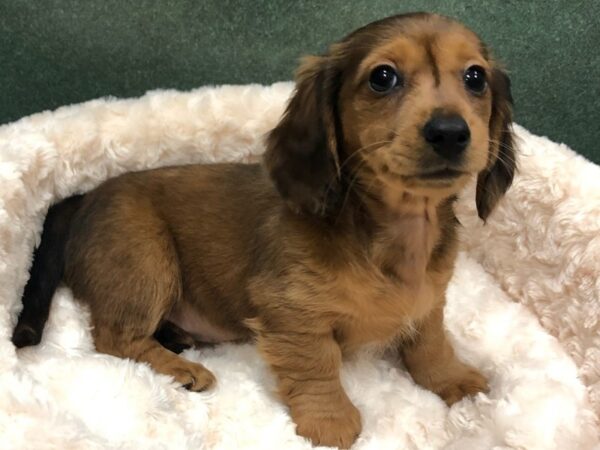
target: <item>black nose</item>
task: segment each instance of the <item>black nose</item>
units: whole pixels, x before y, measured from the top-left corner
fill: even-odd
[[[425,125],[423,129],[423,133],[426,141],[430,143],[436,152],[445,158],[450,159],[455,159],[460,156],[468,145],[470,140],[470,131],[468,126],[464,119],[460,116],[455,114],[448,115],[434,114]]]

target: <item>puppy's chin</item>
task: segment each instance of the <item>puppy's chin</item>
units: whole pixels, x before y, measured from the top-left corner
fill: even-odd
[[[393,178],[389,178],[385,184],[387,190],[401,192],[405,192],[416,197],[425,197],[434,200],[440,200],[456,194],[461,191],[474,176],[472,173],[465,172],[445,171],[437,173],[425,173],[417,175],[403,176],[397,176]]]

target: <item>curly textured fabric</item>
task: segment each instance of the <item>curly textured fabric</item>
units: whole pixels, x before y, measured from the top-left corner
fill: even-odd
[[[18,312],[33,248],[39,238],[45,212],[50,203],[74,193],[89,190],[107,178],[128,171],[175,164],[257,160],[263,150],[262,139],[279,118],[293,85],[287,82],[265,87],[256,85],[198,89],[191,92],[157,91],[135,100],[103,99],[32,116],[0,128],[0,429],[4,448],[261,448],[311,448],[309,442],[295,435],[293,422],[273,393],[274,381],[251,344],[185,351],[184,357],[202,361],[219,379],[215,390],[197,395],[176,387],[169,378],[153,372],[148,366],[94,352],[87,314],[65,287],[57,293],[42,345],[16,352],[9,339]],[[460,401],[449,410],[437,396],[415,385],[396,361],[368,354],[358,355],[343,366],[343,384],[363,415],[364,428],[355,449],[412,448],[481,449],[485,448],[598,449],[600,344],[599,340],[600,244],[600,169],[565,148],[516,127],[521,143],[521,168],[514,187],[484,227],[476,217],[471,187],[461,199],[457,212],[464,226],[463,247],[448,294],[446,325],[460,357],[479,368],[490,379],[491,393]]]

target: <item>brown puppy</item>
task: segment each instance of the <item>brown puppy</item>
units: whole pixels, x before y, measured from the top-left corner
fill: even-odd
[[[486,389],[486,380],[477,370],[460,362],[446,339],[442,323],[446,287],[451,276],[457,249],[453,203],[456,195],[473,176],[478,178],[476,203],[480,215],[484,220],[512,182],[514,169],[509,82],[475,34],[453,20],[435,15],[413,14],[388,18],[361,28],[330,48],[326,55],[306,59],[299,70],[296,89],[283,118],[268,138],[264,165],[225,164],[166,168],[125,175],[108,181],[84,197],[62,222],[55,218],[52,223],[71,223],[64,235],[64,279],[76,297],[90,307],[97,350],[145,362],[195,391],[209,388],[215,377],[200,364],[189,362],[159,344],[154,335],[164,323],[173,323],[178,336],[188,334],[202,343],[253,338],[277,379],[280,397],[288,405],[299,434],[321,445],[351,446],[361,430],[360,414],[344,392],[338,375],[343,356],[367,344],[396,346],[416,382],[440,395],[448,404]]]

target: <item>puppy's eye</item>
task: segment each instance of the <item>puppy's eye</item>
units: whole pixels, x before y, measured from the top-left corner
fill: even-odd
[[[480,94],[484,92],[487,85],[486,78],[485,70],[480,66],[475,65],[468,68],[464,73],[463,78],[465,86],[473,93]]]
[[[388,65],[377,66],[370,74],[369,85],[372,90],[378,93],[388,93],[401,84],[401,80],[395,69]]]

